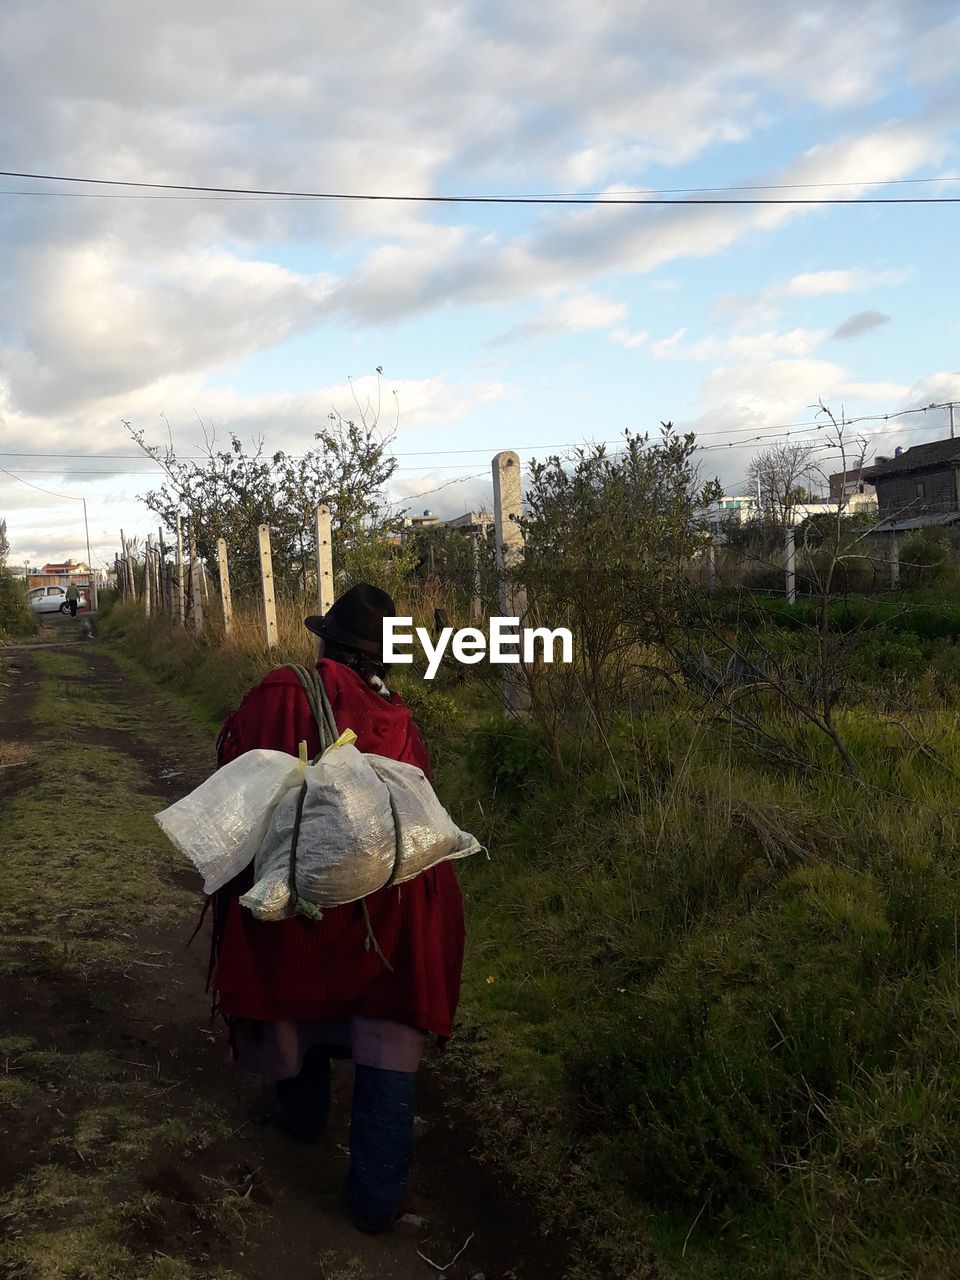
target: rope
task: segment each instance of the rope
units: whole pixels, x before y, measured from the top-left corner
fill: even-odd
[[[302,686],[315,720],[320,740],[320,753],[315,757],[314,764],[323,752],[335,743],[340,734],[325,688],[318,672],[315,668],[309,669],[297,664],[287,664],[288,668],[296,674]]]

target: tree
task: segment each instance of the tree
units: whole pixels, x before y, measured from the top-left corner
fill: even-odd
[[[763,450],[754,455],[747,469],[747,478],[752,490],[758,493],[762,517],[775,524],[783,526],[789,523],[791,509],[807,499],[807,489],[815,470],[814,456],[810,446],[797,443],[782,443]]]
[[[580,688],[579,706],[586,700],[594,724],[603,729],[623,698],[623,688],[631,667],[638,662],[638,647],[649,644],[680,623],[684,565],[702,538],[697,515],[720,495],[718,483],[703,484],[693,463],[695,436],[676,434],[671,423],[664,423],[658,442],[626,432],[624,448],[611,455],[602,444],[576,450],[571,461],[557,457],[530,464],[530,486],[523,525],[526,541],[523,561],[515,572],[525,588],[537,623],[551,627],[568,626],[575,637],[573,675]]]
[[[0,518],[0,571],[4,568],[10,547],[7,531],[7,524],[5,518]]]
[[[358,418],[346,418],[335,409],[328,416],[327,425],[313,435],[315,445],[296,458],[281,451],[266,456],[262,438],[249,449],[232,431],[225,447],[216,448],[216,433],[204,428],[204,460],[179,459],[171,443],[165,448],[147,442],[143,430],[124,424],[139,447],[163,469],[164,484],[140,497],[174,534],[178,514],[191,517],[198,555],[213,566],[216,562],[216,540],[223,536],[232,555],[231,578],[237,590],[252,589],[259,581],[259,565],[256,554],[258,525],[267,524],[271,529],[274,578],[279,586],[306,591],[316,552],[314,514],[318,504],[331,507],[335,574],[346,570],[352,549],[362,539],[383,540],[400,519],[386,507],[380,494],[398,464],[389,451],[397,424],[386,434],[380,430],[380,408],[358,404]]]

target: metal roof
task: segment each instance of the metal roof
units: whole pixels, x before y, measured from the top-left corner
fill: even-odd
[[[863,478],[872,482],[880,478],[949,463],[960,465],[960,439],[949,438],[944,440],[936,441],[911,447],[898,456],[864,469]]]
[[[936,513],[903,519],[888,519],[879,523],[871,532],[876,533],[904,532],[927,527],[945,526],[960,521],[960,509],[943,513]]]

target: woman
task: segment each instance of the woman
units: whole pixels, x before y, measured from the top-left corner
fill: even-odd
[[[298,916],[282,922],[258,922],[237,900],[253,881],[252,867],[218,893],[214,905],[213,984],[218,1008],[229,1024],[233,1056],[240,1068],[261,1073],[276,1082],[278,1118],[291,1133],[313,1142],[322,1135],[330,1103],[330,1058],[352,1056],[355,1069],[350,1131],[350,1166],[345,1195],[357,1227],[370,1232],[388,1229],[398,1214],[412,1158],[415,1078],[428,1033],[448,1038],[458,1002],[464,939],[462,897],[449,861],[424,872],[411,881],[379,890],[361,902],[326,910],[320,921]],[[429,774],[429,760],[420,732],[403,700],[386,688],[382,649],[382,620],[396,611],[388,593],[361,583],[344,594],[323,617],[309,617],[304,624],[319,637],[319,673],[339,730],[353,729],[357,748],[416,765]],[[217,745],[220,765],[255,747],[296,753],[303,739],[312,758],[320,749],[320,735],[303,684],[293,668],[277,668],[251,689],[224,725]]]

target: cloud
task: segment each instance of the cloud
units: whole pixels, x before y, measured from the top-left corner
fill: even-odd
[[[232,432],[246,442],[264,439],[267,452],[303,453],[334,408],[349,417],[363,411],[370,422],[376,419],[379,405],[380,427],[387,434],[395,428],[405,437],[424,427],[454,427],[479,407],[508,400],[514,389],[507,383],[485,379],[453,384],[440,377],[389,381],[370,376],[296,393],[243,394],[230,387],[210,388],[197,375],[168,379],[133,393],[82,406],[61,417],[52,431],[46,418],[10,411],[0,395],[0,411],[5,451],[34,452],[40,439],[49,452],[60,449],[72,454],[126,454],[126,459],[83,457],[76,460],[4,459],[9,469],[45,489],[67,494],[110,477],[115,481],[129,475],[129,492],[146,492],[161,473],[139,452],[122,424],[123,418],[144,431],[148,443],[166,446],[169,427],[176,452],[184,456],[204,451],[204,436],[202,422],[218,447]],[[57,506],[56,500],[35,494],[0,475],[0,492],[18,499],[25,492],[24,505]]]
[[[880,381],[869,383],[854,380],[842,366],[826,360],[809,358],[781,360],[720,367],[710,374],[701,386],[701,400],[710,407],[709,414],[714,418],[726,416],[732,432],[738,420],[749,426],[781,426],[795,418],[807,419],[811,416],[810,407],[822,400],[838,409],[843,399],[852,397],[881,406],[901,400],[909,389],[901,383]]]
[[[838,340],[849,340],[890,322],[891,317],[887,314],[872,310],[855,313],[849,317],[836,328],[832,336]]]
[[[487,345],[494,346],[509,345],[519,342],[563,333],[576,334],[594,330],[606,330],[627,320],[628,310],[625,304],[612,302],[592,294],[587,293],[553,302],[537,316],[516,326],[492,339]]]
[[[448,519],[470,511],[493,511],[492,479],[489,464],[461,478],[453,477],[447,472],[427,471],[412,477],[391,481],[390,490],[394,502],[415,513],[427,510],[441,518]]]
[[[418,195],[450,191],[635,190],[694,182],[677,166],[694,164],[745,183],[828,183],[910,177],[945,159],[953,118],[947,94],[952,29],[931,6],[884,0],[852,6],[840,0],[789,9],[772,22],[766,0],[739,0],[718,19],[710,0],[648,0],[641,15],[631,0],[561,0],[542,8],[365,0],[349,9],[321,0],[236,0],[228,12],[179,0],[147,8],[115,0],[90,0],[81,14],[55,0],[8,6],[0,55],[0,151],[11,168],[211,185]],[[444,353],[401,386],[402,426],[461,421],[471,407],[515,394],[508,381],[440,374],[466,308],[518,306],[526,318],[503,341],[605,331],[614,346],[732,366],[810,360],[818,334],[769,319],[788,302],[895,283],[866,268],[804,271],[752,304],[765,315],[756,332],[724,340],[648,339],[645,323],[619,302],[629,278],[779,236],[793,224],[822,216],[822,208],[699,207],[684,201],[668,207],[508,211],[411,203],[236,199],[105,199],[102,189],[71,196],[46,187],[46,194],[0,200],[0,412],[8,448],[90,449],[116,442],[121,416],[162,430],[161,409],[189,440],[196,436],[194,409],[218,426],[296,442],[314,425],[339,370],[321,369],[309,391],[244,396],[229,387],[246,359],[320,327],[361,347],[367,330],[389,327],[400,345],[407,320],[437,317],[434,333],[416,333],[418,355],[439,337]],[[916,117],[883,123],[903,101],[919,103]],[[788,151],[797,137],[823,139],[798,155]],[[757,154],[779,157],[756,174]]]
[[[635,349],[641,347],[646,343],[648,336],[648,332],[644,330],[632,332],[628,330],[620,329],[615,329],[610,334],[611,340],[615,343],[628,349]]]
[[[686,327],[681,327],[668,337],[656,341],[650,344],[649,348],[651,356],[655,359],[661,360],[675,357],[682,349],[680,345],[687,332]]]
[[[677,260],[709,257],[728,248],[750,232],[779,230],[790,221],[813,215],[822,205],[756,207],[732,203],[713,206],[696,205],[679,198],[676,204],[645,209],[613,205],[545,215],[536,231],[504,238],[459,229],[457,243],[411,249],[399,244],[379,245],[328,298],[325,305],[360,321],[400,317],[442,307],[502,303],[530,297],[549,297],[610,272],[640,275]],[[941,154],[941,140],[920,124],[892,123],[878,129],[813,148],[765,177],[773,184],[811,183],[815,185],[848,180],[850,172],[869,172],[875,180],[894,180],[909,175]],[[797,278],[788,287],[794,295],[841,291],[852,283],[820,272]],[[866,188],[862,185],[844,191],[853,197]]]
[[[784,281],[775,281],[762,290],[752,293],[722,295],[715,300],[712,309],[712,317],[715,323],[734,323],[741,327],[774,321],[782,312],[785,300],[836,296],[905,284],[913,277],[913,271],[908,268],[876,270],[860,267],[824,269],[799,273]]]
[[[910,272],[903,270],[872,271],[855,267],[854,269],[837,269],[803,273],[794,276],[784,284],[771,286],[765,293],[770,297],[815,297],[861,291],[883,286],[898,285],[910,278]]]
[[[79,408],[58,422],[56,433],[46,431],[47,420],[10,412],[0,395],[0,414],[5,450],[34,451],[40,438],[47,446],[75,453],[125,453],[130,460],[80,458],[75,460],[1,459],[8,469],[46,492],[41,492],[0,473],[0,514],[8,516],[13,560],[19,563],[72,555],[85,559],[81,503],[69,499],[80,492],[87,497],[94,556],[109,563],[118,544],[120,527],[141,529],[152,522],[135,498],[158,485],[163,473],[136,449],[120,422],[122,416],[145,429],[148,442],[166,445],[168,422],[177,452],[184,456],[203,451],[203,435],[198,413],[219,448],[231,431],[248,443],[264,437],[267,453],[282,449],[296,456],[309,446],[332,408],[355,416],[362,408],[371,421],[379,401],[383,431],[399,426],[398,452],[422,447],[406,442],[417,430],[440,426],[453,429],[480,406],[507,400],[514,392],[508,384],[487,380],[453,385],[441,377],[378,382],[375,377],[364,377],[295,394],[275,393],[248,397],[230,388],[209,388],[197,376],[184,376],[109,402],[109,414],[104,415],[105,402]],[[471,488],[456,484],[444,498],[451,515],[478,503],[485,490],[480,482]],[[395,495],[411,494],[435,485],[421,482],[427,474],[408,477],[406,460],[400,457],[401,468],[389,486]],[[451,477],[445,472],[435,474],[439,485]]]
[[[243,260],[226,252],[176,252],[152,257],[148,266],[107,244],[73,250],[51,247],[21,262],[16,283],[21,300],[15,341],[0,349],[0,374],[6,382],[8,398],[25,412],[47,414],[144,386],[167,374],[210,369],[282,341],[322,321],[321,304],[331,285],[326,275],[301,276],[271,262]]]
[[[827,337],[827,330],[810,330],[798,328],[787,332],[771,332],[737,335],[723,340],[713,336],[686,344],[681,341],[687,331],[680,329],[669,338],[651,344],[650,349],[655,358],[723,362],[739,361],[748,362],[779,358],[786,356],[807,356]]]

